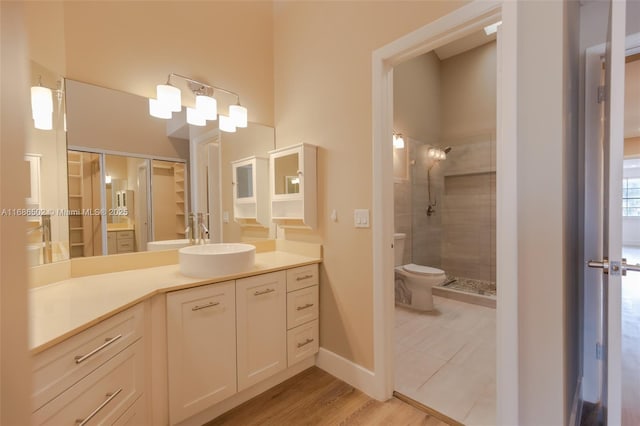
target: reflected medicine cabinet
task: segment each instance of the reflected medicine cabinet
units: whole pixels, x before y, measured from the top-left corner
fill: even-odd
[[[317,146],[304,143],[288,147],[270,151],[270,161],[271,213],[273,221],[284,227],[299,227],[315,229],[317,224],[317,187],[316,166]]]
[[[268,182],[268,159],[253,156],[231,162],[232,168],[233,204],[234,220],[242,226],[252,226],[269,227]]]

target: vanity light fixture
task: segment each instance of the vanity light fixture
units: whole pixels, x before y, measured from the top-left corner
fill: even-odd
[[[112,179],[111,175],[107,175],[109,174],[105,175],[105,184],[110,184],[112,183]]]
[[[484,27],[484,31],[487,37],[497,32],[497,28],[502,24],[502,21],[499,21],[495,23]]]
[[[185,82],[195,97],[195,108],[187,107],[187,122],[192,125],[201,126],[206,125],[206,121],[212,121],[218,119],[218,101],[213,96],[215,91],[224,93],[236,97],[236,103],[228,105],[229,116],[220,115],[219,129],[226,132],[235,132],[237,127],[244,128],[248,125],[247,108],[242,106],[237,93],[201,82],[172,72],[168,77],[166,84],[157,86],[157,99],[149,98],[149,111],[152,116],[164,119],[170,119],[173,113],[182,110],[182,101],[180,89],[172,83],[172,79],[179,79]]]
[[[402,134],[393,132],[393,147],[397,149],[402,149],[405,147],[405,143]]]
[[[34,121],[34,128],[42,130],[53,130],[53,94],[56,93],[59,103],[62,99],[63,91],[63,82],[59,80],[57,89],[51,89],[42,85],[42,77],[38,76],[38,86],[31,86],[31,99],[32,117]],[[65,132],[66,130],[66,120],[65,122]]]
[[[446,154],[444,150],[436,148],[432,148],[430,149],[429,149],[427,154],[429,158],[431,158],[435,160],[445,160],[446,158]]]
[[[232,117],[221,115],[219,117],[219,129],[222,131],[232,133],[236,131],[236,125]]]

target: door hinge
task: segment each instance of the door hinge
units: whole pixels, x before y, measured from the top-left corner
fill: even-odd
[[[596,359],[598,360],[602,360],[603,358],[603,348],[601,343],[596,343]]]
[[[597,91],[597,100],[598,104],[599,104],[605,101],[606,95],[605,87],[603,86],[598,86]]]

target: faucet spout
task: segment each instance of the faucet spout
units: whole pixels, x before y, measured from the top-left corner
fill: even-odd
[[[198,213],[198,226],[197,224],[198,232],[198,239],[197,243],[201,244],[205,244],[209,236],[209,231],[206,222],[205,218],[210,215],[206,213]]]

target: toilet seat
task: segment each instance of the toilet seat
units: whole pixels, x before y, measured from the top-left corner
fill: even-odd
[[[444,274],[444,271],[440,269],[421,265],[417,265],[412,263],[402,266],[405,271],[420,275],[428,275],[426,276],[439,275]]]

